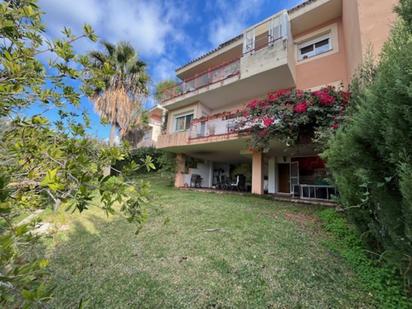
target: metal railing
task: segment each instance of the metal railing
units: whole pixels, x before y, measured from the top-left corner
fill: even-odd
[[[215,83],[237,75],[240,73],[240,59],[238,58],[213,68],[210,68],[206,71],[196,75],[192,78],[184,81],[173,87],[166,89],[162,92],[160,100],[163,102],[187,93],[189,93],[201,88]]]
[[[333,200],[336,195],[337,195],[337,191],[335,187],[334,186],[326,185],[318,185],[304,184],[300,184],[299,186],[298,184],[299,190],[299,195],[301,199],[307,199],[328,200]],[[295,194],[297,188],[295,188]]]

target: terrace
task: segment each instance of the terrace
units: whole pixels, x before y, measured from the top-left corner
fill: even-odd
[[[199,101],[209,108],[214,108],[240,100],[246,97],[253,97],[274,88],[287,88],[295,86],[295,75],[294,58],[288,13],[284,11],[244,31],[245,32],[228,45],[223,45],[206,57],[197,60],[178,70],[178,77],[183,80],[176,85],[164,90],[161,96],[162,105],[167,108],[176,108]],[[251,82],[256,86],[251,89],[247,87]]]

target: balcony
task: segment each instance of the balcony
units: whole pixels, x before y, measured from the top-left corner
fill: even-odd
[[[236,59],[222,64],[216,67],[208,69],[208,70],[200,74],[198,74],[192,78],[182,82],[177,85],[167,89],[161,94],[161,102],[165,102],[175,98],[195,91],[199,89],[222,81],[231,77],[239,75],[240,71],[240,59]]]
[[[240,119],[236,113],[220,113],[214,115],[192,120],[189,130],[182,132],[177,132],[169,134],[163,134],[159,136],[157,143],[157,148],[165,148],[181,146],[192,145],[214,142],[217,142],[237,139],[239,136],[237,128],[237,124]]]
[[[206,70],[198,73],[175,86],[164,91],[161,97],[162,105],[168,109],[175,109],[198,101],[210,109],[218,108],[255,97],[274,89],[295,87],[295,62],[293,42],[291,38],[289,17],[285,11],[244,31],[243,37],[235,42],[232,50],[226,52],[232,59],[217,66],[210,67]],[[207,67],[207,63],[198,63],[199,68]],[[216,61],[221,55],[216,55],[212,60]],[[196,69],[192,66],[191,70],[195,72]],[[243,51],[240,47],[243,42]]]

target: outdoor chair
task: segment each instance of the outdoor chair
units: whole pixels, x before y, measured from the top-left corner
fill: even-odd
[[[200,188],[201,187],[202,177],[200,175],[196,174],[192,174],[191,177],[190,183],[190,187]]]
[[[218,189],[223,190],[227,190],[230,186],[230,185],[225,175],[221,175],[217,178],[219,179],[217,186]]]
[[[232,190],[243,191],[245,187],[245,176],[243,175],[238,175],[236,176],[236,180],[235,182],[230,184],[230,187]]]

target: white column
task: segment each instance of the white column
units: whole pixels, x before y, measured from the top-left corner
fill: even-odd
[[[269,159],[268,164],[268,193],[276,193],[276,164],[275,157],[274,159],[273,157]]]

